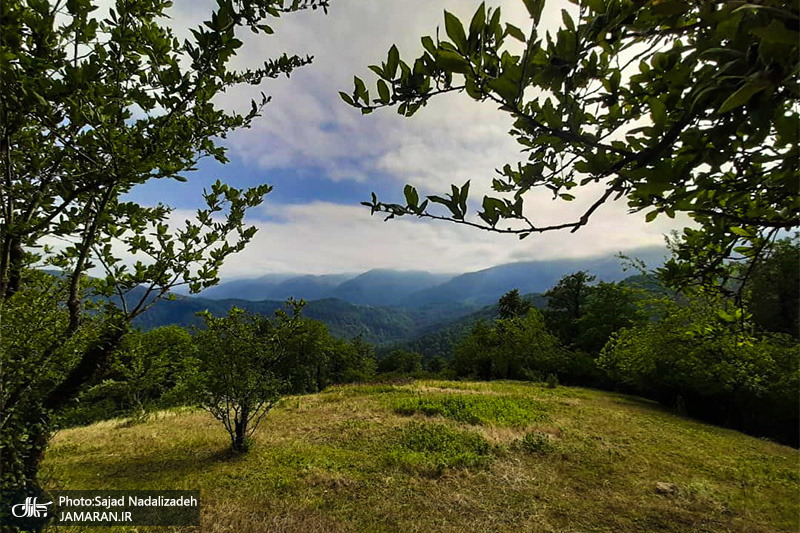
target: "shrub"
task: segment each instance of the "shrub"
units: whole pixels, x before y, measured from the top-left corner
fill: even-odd
[[[536,431],[532,431],[526,433],[519,442],[520,447],[524,450],[530,453],[543,454],[550,453],[554,448],[550,438],[547,434]]]
[[[289,300],[293,307],[292,316],[279,309],[274,322],[236,308],[231,309],[226,317],[216,318],[207,312],[203,314],[207,329],[197,335],[198,357],[197,363],[186,377],[189,388],[198,404],[209,412],[224,425],[231,439],[232,450],[238,452],[247,450],[252,436],[262,419],[280,400],[284,387],[273,370],[286,353],[286,339],[291,338],[300,322],[300,313],[303,304]]]
[[[712,422],[730,426],[759,435],[769,436],[794,445],[800,444],[800,407],[797,400],[797,392],[800,388],[800,346],[788,336],[772,335],[754,337],[734,328],[722,329],[718,317],[721,307],[719,302],[697,302],[688,305],[668,304],[662,321],[618,332],[608,343],[597,363],[614,378],[637,392],[676,408],[681,401],[687,414]]]

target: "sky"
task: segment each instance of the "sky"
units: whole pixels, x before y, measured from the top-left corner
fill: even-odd
[[[218,102],[223,108],[246,110],[262,90],[273,98],[251,128],[235,132],[223,141],[231,162],[224,166],[204,160],[196,171],[187,175],[189,182],[153,181],[132,191],[131,198],[147,205],[163,202],[175,208],[175,222],[191,216],[202,204],[201,191],[218,178],[238,188],[266,182],[274,187],[262,205],[250,212],[246,221],[260,229],[245,251],[229,259],[222,271],[222,281],[271,273],[325,274],[363,272],[375,268],[460,273],[516,261],[597,256],[665,243],[662,235],[687,224],[685,219],[671,220],[663,216],[645,224],[644,214],[629,214],[625,199],[605,204],[578,233],[551,232],[519,240],[516,236],[490,233],[449,223],[405,217],[386,222],[359,204],[375,192],[380,200],[401,202],[403,186],[410,182],[424,195],[448,192],[451,184],[471,180],[475,200],[489,192],[494,169],[523,160],[516,142],[508,134],[510,118],[489,104],[476,103],[464,94],[451,94],[436,98],[409,120],[386,108],[366,116],[340,101],[338,91],[351,92],[354,74],[375,86],[368,65],[385,61],[387,50],[396,43],[403,58],[412,59],[421,53],[420,36],[435,34],[438,25],[443,27],[443,9],[468,21],[478,4],[478,0],[332,0],[329,12],[309,11],[285,16],[273,24],[274,36],[241,34],[245,43],[234,62],[237,67],[254,66],[283,52],[315,56],[312,64],[294,72],[289,79],[271,80],[259,87],[243,86],[221,96]],[[598,195],[598,189],[580,188],[575,202],[552,201],[550,193],[531,193],[526,196],[526,213],[537,225],[574,221]],[[172,9],[170,25],[179,36],[208,17],[209,2],[178,0]],[[504,19],[525,28],[531,25],[521,0],[506,0],[486,5],[502,7]],[[569,3],[549,0],[543,18],[544,28],[556,29],[561,22],[560,10]]]

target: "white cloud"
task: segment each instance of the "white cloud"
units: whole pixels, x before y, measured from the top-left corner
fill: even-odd
[[[222,96],[219,102],[228,107],[244,106],[261,89],[274,98],[252,128],[230,136],[231,155],[263,168],[299,168],[317,172],[332,180],[354,180],[364,183],[364,198],[372,190],[370,180],[390,178],[400,193],[403,183],[413,183],[424,194],[448,191],[449,185],[471,179],[475,199],[488,192],[495,168],[520,159],[519,146],[508,134],[510,118],[488,104],[477,104],[465,95],[449,95],[436,99],[411,119],[404,119],[388,108],[365,117],[339,100],[338,90],[351,91],[353,74],[372,81],[374,77],[366,66],[383,61],[390,46],[396,42],[403,58],[412,59],[421,53],[420,36],[434,34],[445,8],[468,21],[479,0],[415,0],[389,1],[333,0],[328,17],[314,12],[289,15],[272,24],[277,33],[269,38],[247,36],[236,65],[249,68],[283,52],[315,55],[315,63],[296,72],[290,79],[271,80],[262,87],[244,86]],[[629,215],[624,201],[610,202],[595,214],[588,226],[573,234],[562,232],[533,235],[521,242],[514,236],[493,234],[445,223],[426,222],[405,218],[384,223],[380,217],[370,217],[367,208],[319,202],[305,205],[265,205],[271,219],[255,220],[260,230],[250,248],[229,262],[223,273],[230,278],[273,272],[327,273],[360,271],[380,267],[452,272],[474,270],[505,262],[545,258],[589,256],[663,243],[662,233],[687,224],[686,219],[674,221],[660,217],[655,223],[645,224],[642,214]],[[552,202],[548,193],[534,193],[527,198],[526,213],[540,225],[574,221],[598,195],[597,188],[581,190],[575,203]],[[181,2],[173,13],[175,27],[199,23],[208,7]],[[522,2],[518,0],[501,1],[505,17],[526,30],[530,25]],[[545,25],[552,29],[561,23],[560,8],[575,9],[570,3],[550,1],[544,15]]]
[[[575,258],[614,253],[644,246],[663,245],[662,234],[672,227],[665,218],[646,225],[642,215],[629,216],[622,205],[611,205],[590,224],[573,234],[561,232],[532,235],[523,241],[512,235],[498,235],[448,223],[430,223],[407,217],[385,222],[378,216],[370,216],[369,211],[360,207],[322,202],[305,204],[283,205],[265,205],[263,211],[271,216],[270,220],[251,218],[259,231],[246,250],[231,258],[223,269],[224,278],[249,277],[272,272],[321,273],[360,272],[375,268],[416,269],[437,272],[465,272],[515,261],[570,257]],[[184,214],[176,212],[176,217],[181,220]]]

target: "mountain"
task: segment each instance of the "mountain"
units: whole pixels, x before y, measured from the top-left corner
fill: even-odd
[[[254,279],[245,279],[226,282],[205,291],[202,296],[209,299],[280,300],[292,297],[309,301],[334,298],[358,305],[381,306],[395,306],[409,308],[461,305],[473,310],[492,303],[509,290],[516,288],[522,293],[542,293],[555,285],[562,276],[585,269],[602,281],[619,281],[627,276],[618,257],[611,254],[586,258],[545,260],[511,263],[454,276],[449,274],[434,274],[422,271],[408,271],[377,269],[360,274],[305,275],[271,274]],[[628,255],[643,260],[650,268],[663,264],[665,252],[663,246],[633,249]]]
[[[451,274],[433,274],[423,271],[401,271],[381,269],[374,269],[342,283],[331,292],[331,296],[354,304],[378,306],[388,306],[401,304],[411,293],[430,288],[445,282],[453,277]]]
[[[283,274],[271,274],[251,279],[240,279],[222,283],[203,291],[202,297],[215,300],[232,299],[240,299],[253,301],[272,300],[284,300],[290,297],[294,297],[298,299],[315,300],[326,298],[331,295],[331,291],[346,281],[354,277],[353,274],[311,275]]]
[[[203,298],[216,299],[224,299],[229,298],[251,300],[256,301],[270,299],[273,291],[281,284],[293,276],[290,274],[268,274],[258,278],[235,280],[206,289],[203,293]]]
[[[332,274],[330,275],[307,275],[292,277],[277,286],[270,294],[270,299],[284,300],[290,297],[298,299],[317,300],[331,297],[333,289],[349,279],[353,278],[353,274]]]
[[[348,338],[361,335],[371,343],[380,344],[412,338],[436,324],[448,322],[471,312],[472,307],[457,305],[424,306],[418,309],[358,306],[338,299],[329,298],[307,302],[302,315],[324,322],[335,337]],[[147,330],[168,325],[201,326],[204,321],[195,314],[206,309],[216,316],[222,316],[233,306],[266,316],[272,316],[275,311],[284,307],[285,302],[276,300],[251,301],[239,299],[215,300],[195,297],[177,296],[172,300],[162,299],[134,321],[135,325]]]
[[[561,277],[579,270],[584,270],[596,276],[598,281],[620,281],[631,274],[624,271],[621,260],[611,255],[586,258],[547,260],[511,263],[457,276],[442,284],[431,288],[417,291],[406,298],[401,304],[408,306],[428,305],[445,302],[454,302],[481,306],[491,304],[508,291],[517,288],[522,293],[543,293],[556,284]],[[650,267],[663,264],[665,251],[662,247],[649,247],[630,251],[627,256],[642,259]]]

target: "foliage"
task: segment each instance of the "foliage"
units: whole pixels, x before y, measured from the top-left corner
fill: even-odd
[[[748,309],[752,314],[752,319],[756,326],[765,331],[788,334],[797,339],[800,334],[800,239],[796,234],[793,239],[783,239],[778,241],[765,260],[754,268],[746,282],[744,290],[745,294],[744,298]]]
[[[502,22],[500,9],[488,9],[481,3],[468,25],[445,11],[445,39],[422,37],[423,55],[410,62],[403,61],[394,45],[385,62],[369,67],[378,77],[376,94],[356,77],[353,93],[340,93],[343,101],[366,112],[393,105],[401,115],[411,116],[436,95],[458,91],[479,102],[491,102],[514,120],[510,134],[522,147],[526,161],[503,166],[491,183],[495,194],[484,196],[476,220],[468,216],[470,182],[452,186],[450,194],[421,196],[413,186],[405,186],[405,203],[383,203],[374,196],[364,204],[390,218],[408,215],[451,222],[523,238],[546,230],[580,230],[609,199],[625,197],[633,212],[646,212],[647,222],[663,214],[687,213],[698,225],[685,229],[675,257],[661,272],[674,286],[695,282],[719,288],[730,273],[723,261],[736,253],[753,262],[761,258],[780,230],[800,226],[798,183],[798,141],[800,134],[798,67],[800,61],[797,4],[774,0],[752,3],[716,1],[694,3],[674,0],[646,3],[618,0],[589,0],[562,11],[563,25],[553,34],[538,31],[545,0],[523,0],[532,21],[529,31]],[[579,191],[598,196],[576,221],[532,221],[524,205],[526,194],[536,188],[549,190],[558,201],[571,201]]]
[[[799,441],[800,414],[797,401],[797,391],[800,386],[800,346],[788,336],[774,335],[755,337],[733,325],[727,332],[719,329],[718,314],[724,303],[717,301],[695,301],[683,306],[667,300],[664,316],[660,321],[622,330],[613,336],[597,362],[612,378],[633,388],[637,393],[654,398],[670,406],[682,405],[688,414],[757,434],[769,436],[797,445]]]
[[[589,285],[595,278],[582,271],[562,277],[556,285],[544,295],[549,299],[544,314],[548,329],[556,335],[565,346],[594,356],[600,352],[612,333],[624,327],[628,327],[646,320],[644,297],[646,290],[633,288],[630,283],[615,283],[601,282],[596,285]]]
[[[250,438],[265,415],[277,404],[285,387],[276,372],[276,367],[287,354],[290,339],[296,338],[301,322],[302,303],[291,301],[292,315],[278,310],[274,322],[256,315],[249,315],[237,308],[232,308],[226,317],[216,318],[207,313],[203,316],[207,327],[194,338],[198,347],[196,366],[192,365],[193,372],[186,377],[196,402],[223,424],[230,437],[232,450],[239,452],[248,450]]]
[[[21,369],[42,360],[57,359],[66,346],[76,350],[59,372],[34,386],[10,391],[4,410],[12,430],[37,442],[34,453],[17,450],[33,463],[24,467],[27,477],[13,482],[35,486],[37,466],[54,413],[73,401],[120,344],[130,322],[176,285],[187,284],[193,293],[216,283],[222,262],[249,243],[257,228],[244,225],[245,212],[259,204],[271,188],[264,184],[243,191],[216,181],[204,194],[205,206],[198,210],[196,219],[176,227],[170,223],[171,209],[166,205],[146,206],[124,199],[132,189],[154,179],[185,180],[201,158],[212,157],[222,163],[227,162],[221,139],[236,129],[249,126],[269,99],[264,96],[245,112],[220,110],[218,95],[242,84],[258,84],[307,64],[312,58],[283,55],[254,69],[235,71],[230,64],[242,44],[241,30],[270,35],[266,20],[309,7],[326,7],[326,0],[250,0],[218,2],[210,18],[180,42],[166,23],[169,2],[162,0],[118,0],[103,13],[89,0],[60,2],[12,0],[0,3],[0,176],[0,312],[5,318],[11,311],[13,294],[26,291],[23,282],[25,268],[39,261],[59,268],[65,277],[65,289],[51,308],[66,311],[67,320],[54,321],[47,337],[35,336],[17,342],[49,343],[38,352],[18,353],[10,366]],[[86,292],[111,298],[106,309],[87,318]],[[90,292],[84,276],[97,266],[106,276],[92,283]],[[37,412],[26,411],[22,397],[36,393],[30,403],[42,406]],[[123,260],[122,253],[133,254],[133,264]]]
[[[580,354],[572,354],[563,348],[557,339],[546,330],[542,316],[538,311],[532,310],[524,317],[497,320],[494,326],[481,321],[475,324],[471,333],[456,347],[452,365],[457,374],[463,376],[474,376],[484,379],[517,379],[542,381],[547,374],[555,374],[567,380],[573,380],[586,371],[583,367],[590,366]]]
[[[62,423],[68,425],[86,424],[99,420],[123,416],[128,416],[140,421],[154,409],[178,405],[182,400],[178,381],[185,359],[194,356],[195,345],[189,332],[177,326],[167,326],[146,332],[132,331],[123,338],[119,348],[111,355],[108,366],[100,370],[94,379],[76,401],[76,405],[70,407],[59,417]]]
[[[503,319],[526,316],[532,307],[532,302],[528,299],[523,299],[520,295],[518,289],[513,289],[502,296],[498,302],[498,307],[499,317]]]
[[[375,373],[375,357],[372,347],[359,336],[349,341],[332,337],[324,323],[306,318],[301,318],[295,326],[294,331],[285,341],[285,355],[275,367],[276,374],[286,381],[288,393],[297,394],[321,391],[330,384],[369,380]]]
[[[544,433],[536,431],[525,432],[525,434],[519,442],[520,447],[528,453],[545,454],[552,452],[554,447],[549,436]]]
[[[76,356],[98,335],[99,321],[88,321],[80,332],[55,350],[52,344],[53,336],[58,335],[68,323],[69,317],[62,300],[68,289],[63,280],[39,271],[25,270],[21,282],[21,289],[6,300],[0,320],[0,449],[2,453],[1,483],[3,502],[8,494],[23,487],[35,477],[37,465],[50,435],[56,428],[55,422],[48,414],[48,410],[41,400],[75,363]]]
[[[414,352],[410,352],[399,349],[395,349],[382,358],[377,361],[377,372],[382,373],[403,373],[407,374],[422,371],[422,363],[421,354]]]
[[[483,436],[475,432],[455,429],[443,424],[420,422],[410,422],[400,430],[399,446],[389,453],[390,462],[412,471],[420,471],[424,474],[438,476],[450,468],[466,468],[484,466],[489,462],[490,446]]]
[[[574,346],[578,336],[578,321],[584,316],[586,303],[590,290],[589,284],[596,278],[584,271],[580,271],[564,276],[559,281],[556,286],[546,292],[547,304],[544,314],[549,328],[560,340],[565,346]]]

